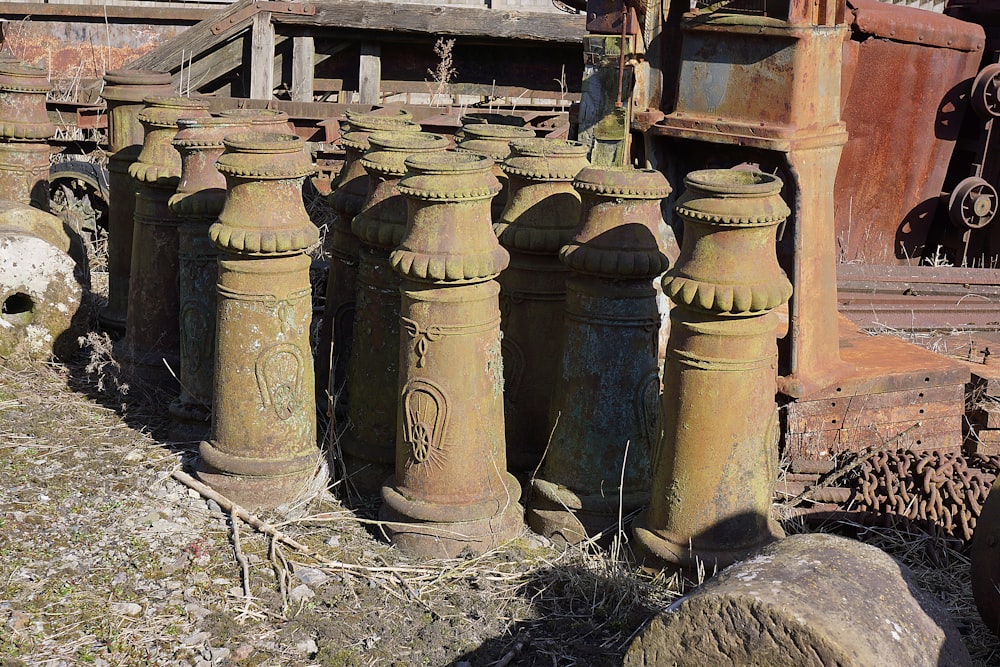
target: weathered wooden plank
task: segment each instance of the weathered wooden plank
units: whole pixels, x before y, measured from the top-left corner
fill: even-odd
[[[201,54],[231,39],[250,25],[250,19],[230,26],[217,35],[213,34],[211,29],[213,25],[231,16],[243,11],[256,0],[240,0],[221,12],[217,13],[193,26],[173,39],[131,62],[128,67],[134,69],[151,69],[175,73],[180,69],[182,52],[186,60],[187,54]]]
[[[140,23],[156,20],[175,21],[179,23],[194,23],[216,15],[219,10],[213,9],[173,6],[137,7],[133,6],[99,5],[87,5],[71,4],[67,2],[49,4],[37,2],[0,2],[0,17],[18,20],[27,17],[38,20],[54,17],[62,19],[87,18],[129,19]]]
[[[314,39],[309,36],[293,37],[293,49],[291,73],[292,82],[291,87],[291,99],[294,101],[309,102],[313,101],[314,89],[315,57],[315,46]]]
[[[580,92],[564,92],[554,87],[550,89],[532,89],[516,86],[498,86],[489,84],[455,82],[448,84],[448,93],[455,95],[476,95],[486,97],[521,99],[526,101],[532,99],[564,99],[567,105],[573,102],[579,102],[581,98]],[[382,80],[382,93],[419,93],[430,94],[434,89],[434,84],[423,81]]]
[[[184,75],[185,82],[190,78],[190,86],[192,93],[200,91],[204,85],[241,66],[243,62],[244,51],[242,39],[236,39],[227,42],[211,53],[205,55],[200,59],[192,61],[190,71],[185,68]],[[174,78],[178,80],[180,72],[174,74]]]
[[[381,46],[376,42],[361,42],[360,47],[359,70],[359,103],[364,104],[374,105],[380,103],[381,73]]]
[[[251,56],[250,99],[271,99],[274,87],[274,73],[273,69],[275,41],[275,34],[270,12],[259,12],[253,16],[251,31]]]
[[[418,33],[442,36],[460,36],[563,43],[576,43],[581,41],[585,31],[585,16],[536,12],[502,11],[474,7],[427,5],[349,0],[342,2],[324,1],[314,3],[316,10],[315,15],[274,14],[273,20],[279,24],[408,33]]]

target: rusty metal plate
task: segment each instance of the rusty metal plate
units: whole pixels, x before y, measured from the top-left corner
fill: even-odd
[[[988,497],[983,506],[974,538],[971,547],[971,580],[974,598],[983,621],[990,630],[996,634],[1000,634],[1000,492],[993,492]]]
[[[788,433],[785,437],[785,455],[794,457],[821,458],[849,451],[859,451],[866,448],[888,444],[917,451],[929,449],[959,449],[963,441],[961,414],[948,417],[890,423],[874,423],[861,427],[798,433]]]
[[[933,387],[928,389],[853,396],[837,399],[793,403],[788,406],[787,429],[789,433],[798,433],[859,428],[865,428],[872,424],[912,422],[963,415],[964,405],[964,384],[942,387]]]
[[[844,42],[843,113],[849,136],[842,155],[835,188],[838,251],[842,260],[871,264],[918,263],[925,251],[961,122],[968,105],[968,93],[979,64],[984,40],[981,26],[920,10],[859,0],[852,27],[853,39]]]

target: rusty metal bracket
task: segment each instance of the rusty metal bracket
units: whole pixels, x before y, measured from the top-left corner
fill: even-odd
[[[264,0],[258,0],[212,25],[211,32],[215,35],[219,35],[224,31],[243,22],[260,12],[267,12],[311,16],[315,15],[316,9],[312,3],[301,3]]]

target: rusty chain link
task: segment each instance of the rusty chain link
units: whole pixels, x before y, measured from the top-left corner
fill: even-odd
[[[1000,472],[1000,456],[966,455],[959,452],[937,450],[915,451],[902,449],[894,451],[882,451],[871,454],[846,478],[846,485],[853,490],[851,502],[854,509],[874,513],[896,515],[918,523],[930,523],[946,535],[967,541],[971,539],[984,502],[995,479]]]

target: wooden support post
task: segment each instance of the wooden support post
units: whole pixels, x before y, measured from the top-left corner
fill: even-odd
[[[359,103],[363,105],[376,105],[380,103],[381,66],[380,49],[380,43],[362,42],[360,49],[359,80]]]
[[[313,37],[309,36],[293,37],[292,76],[291,101],[312,102],[314,94],[315,47]]]
[[[275,34],[270,12],[261,12],[254,15],[251,32],[251,76],[250,95],[251,99],[271,100],[274,86],[273,64],[274,58]]]

